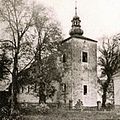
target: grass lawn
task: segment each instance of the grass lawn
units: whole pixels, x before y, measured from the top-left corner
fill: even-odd
[[[116,114],[115,112],[107,111],[82,111],[84,112],[76,111],[72,111],[58,110],[54,110],[48,114],[44,115],[38,115],[40,114],[32,115],[24,115],[24,120],[120,120],[120,114]]]

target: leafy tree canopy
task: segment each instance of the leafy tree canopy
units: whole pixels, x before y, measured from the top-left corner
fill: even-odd
[[[113,95],[113,76],[119,72],[120,68],[120,50],[119,41],[118,37],[115,36],[111,38],[106,38],[105,41],[103,41],[102,47],[100,49],[101,56],[99,58],[98,65],[100,65],[101,69],[101,77],[103,78],[104,76],[104,81],[102,80],[101,79],[100,77],[99,82],[101,84],[102,92],[103,90],[102,101],[102,105],[103,107],[107,106],[105,105],[107,97],[108,96],[111,94]]]

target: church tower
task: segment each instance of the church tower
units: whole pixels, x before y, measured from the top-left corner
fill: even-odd
[[[69,33],[70,35],[70,37],[62,41],[63,49],[64,47],[63,64],[63,68],[66,69],[66,72],[64,73],[63,82],[61,86],[62,90],[62,94],[63,99],[60,100],[66,103],[66,104],[72,101],[72,106],[75,106],[77,102],[77,101],[81,100],[83,102],[83,106],[97,106],[97,92],[96,88],[97,80],[97,41],[94,40],[83,36],[83,31],[81,28],[81,24],[80,26],[81,21],[78,15],[77,14],[77,4],[75,7],[75,15],[72,20],[72,27]]]

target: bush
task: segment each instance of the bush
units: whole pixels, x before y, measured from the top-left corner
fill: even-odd
[[[1,108],[0,111],[1,115],[0,113],[0,120],[22,120],[22,116],[20,115],[19,110],[13,110],[13,111],[10,115],[10,108],[7,106],[5,106]]]
[[[106,106],[106,110],[110,111],[111,110],[114,108],[114,105],[110,103],[107,103]]]
[[[3,119],[8,117],[9,115],[10,110],[8,106],[3,106],[5,107],[0,108],[0,120],[2,119],[3,120]]]
[[[42,103],[38,106],[36,106],[36,110],[42,114],[48,114],[50,109],[47,105],[48,104]]]
[[[77,102],[75,105],[75,109],[82,111],[83,109],[83,103],[79,98]]]
[[[20,114],[27,115],[31,115],[42,114],[46,114],[50,112],[50,108],[46,105],[48,104],[42,103],[41,104],[31,105],[33,104],[26,106],[28,107],[22,107],[20,111],[22,113]]]

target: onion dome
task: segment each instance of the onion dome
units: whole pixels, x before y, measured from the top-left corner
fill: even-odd
[[[75,7],[75,16],[73,18],[71,22],[72,22],[72,28],[69,33],[71,36],[76,35],[83,35],[83,29],[82,31],[80,23],[82,21],[80,19],[77,15],[77,7]]]

